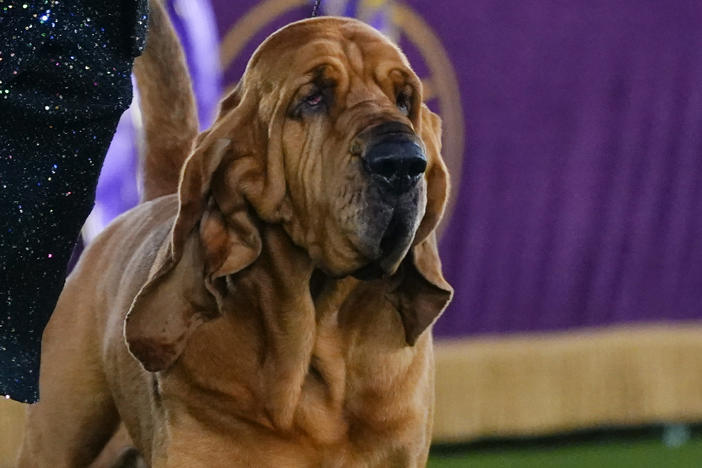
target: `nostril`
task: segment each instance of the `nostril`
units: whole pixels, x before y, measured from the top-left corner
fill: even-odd
[[[412,177],[417,176],[425,172],[427,164],[426,158],[422,157],[416,157],[410,159],[407,163],[407,174]]]
[[[369,164],[371,172],[386,178],[401,177],[405,176],[414,177],[421,174],[425,171],[427,163],[423,157],[419,157],[403,155],[386,155],[374,158]]]
[[[376,157],[369,161],[369,167],[371,172],[373,173],[389,179],[398,174],[401,170],[401,160],[393,155],[384,155],[382,156]]]

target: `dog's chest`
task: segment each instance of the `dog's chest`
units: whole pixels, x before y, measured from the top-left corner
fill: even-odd
[[[355,310],[368,310],[369,292],[352,293],[320,295],[312,334],[300,337],[310,341],[308,355],[300,355],[281,366],[292,354],[281,356],[268,348],[266,325],[252,307],[250,314],[239,313],[235,319],[222,318],[206,323],[195,333],[171,376],[179,380],[175,387],[183,399],[199,399],[198,409],[190,411],[206,426],[223,427],[233,437],[244,429],[262,434],[256,438],[274,445],[283,440],[295,441],[294,445],[311,450],[310,456],[326,458],[326,453],[347,453],[350,461],[359,453],[386,452],[390,446],[402,452],[402,447],[423,445],[431,405],[430,362],[427,358],[428,340],[421,340],[412,348],[403,343],[399,319],[375,294],[377,305],[372,316],[360,316]],[[388,340],[390,334],[398,334],[397,340]],[[354,462],[346,466],[363,466]],[[293,350],[302,348],[294,343]]]

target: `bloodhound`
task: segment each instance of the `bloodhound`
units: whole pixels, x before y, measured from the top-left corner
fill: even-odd
[[[43,341],[40,403],[30,408],[20,467],[80,467],[92,463],[121,423],[149,467],[420,467],[426,463],[431,434],[433,403],[433,364],[431,326],[451,298],[452,290],[442,276],[434,232],[441,217],[448,190],[447,173],[440,154],[440,119],[422,103],[422,85],[400,50],[374,29],[354,19],[325,17],[291,23],[265,40],[254,53],[237,88],[223,101],[216,124],[196,138],[176,184],[160,186],[146,175],[146,201],[117,219],[91,245],[68,280]],[[145,165],[173,164],[152,159]]]

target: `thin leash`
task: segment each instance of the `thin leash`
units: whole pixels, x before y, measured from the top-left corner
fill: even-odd
[[[311,16],[312,17],[316,17],[318,14],[319,6],[321,2],[321,0],[315,0],[312,11]]]

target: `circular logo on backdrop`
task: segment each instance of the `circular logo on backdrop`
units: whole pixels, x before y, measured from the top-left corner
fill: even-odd
[[[369,24],[382,32],[395,43],[401,45],[423,82],[425,101],[441,116],[443,123],[443,142],[442,154],[450,172],[453,188],[450,194],[442,226],[446,225],[452,213],[460,181],[464,147],[464,123],[458,84],[454,70],[446,52],[437,36],[419,14],[399,0],[322,0],[322,12],[328,15],[355,17]],[[234,23],[223,37],[220,49],[221,66],[226,71],[239,56],[252,38],[262,31],[270,29],[273,22],[292,10],[311,5],[310,0],[262,0]]]

